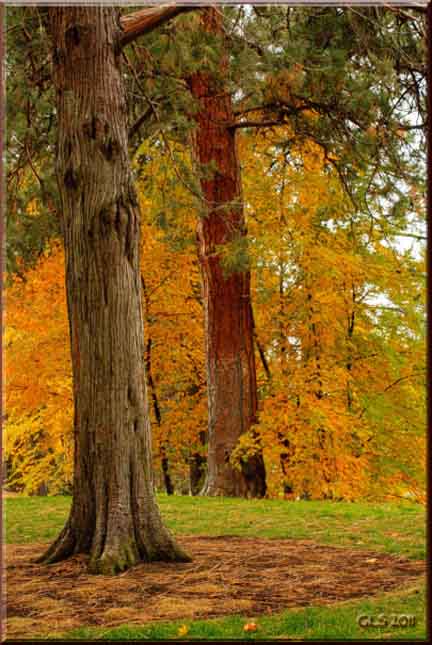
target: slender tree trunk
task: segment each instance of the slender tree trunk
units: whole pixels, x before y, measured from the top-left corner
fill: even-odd
[[[203,170],[201,186],[207,212],[198,224],[197,233],[202,274],[205,312],[209,413],[208,474],[204,493],[211,495],[242,496],[263,496],[266,491],[264,462],[260,451],[238,470],[230,464],[230,457],[241,435],[249,431],[257,416],[257,393],[249,271],[235,271],[227,276],[222,267],[219,246],[246,235],[243,208],[239,162],[236,154],[235,133],[229,126],[234,121],[231,97],[211,74],[197,72],[189,80],[191,91],[199,106],[194,144],[195,157]],[[222,22],[220,11],[210,8],[203,11],[202,24],[204,30],[216,34],[222,34]],[[220,72],[222,77],[227,68],[227,57],[221,60]]]
[[[199,495],[202,489],[203,483],[203,479],[205,476],[205,468],[206,458],[199,453],[195,451],[191,456],[189,460],[190,493],[193,496]]]
[[[161,427],[161,413],[156,389],[153,378],[152,367],[152,339],[148,332],[147,337],[146,348],[145,365],[147,378],[147,382],[150,392],[156,422],[159,428]],[[161,439],[159,445],[159,449],[161,460],[161,465],[165,489],[168,495],[172,495],[174,491],[169,469],[169,461],[166,450],[168,442]],[[144,301],[144,311],[145,321],[148,326],[150,304],[144,279],[141,275],[141,284]]]
[[[160,429],[162,419],[156,390],[152,374],[151,359],[152,338],[148,336],[146,346],[146,361],[145,359],[147,380],[153,406],[156,422]],[[161,440],[159,446],[164,484],[167,494],[171,496],[174,492],[174,489],[169,470],[169,462],[166,451],[167,443],[166,441]]]
[[[131,176],[127,150],[127,114],[125,94],[120,70],[119,27],[117,12],[111,8],[67,6],[49,9],[50,29],[53,41],[54,80],[57,93],[58,132],[57,175],[62,208],[66,266],[66,285],[70,331],[74,394],[74,475],[72,507],[66,525],[56,541],[40,559],[45,562],[55,562],[76,553],[90,553],[90,571],[110,574],[125,569],[140,560],[187,560],[188,556],[177,546],[162,522],[153,491],[150,428],[144,364],[144,343],[140,291],[140,268],[139,259],[140,215]]]
[[[285,282],[287,274],[287,261],[285,249],[280,248],[278,261],[279,277],[279,346],[281,370],[283,374],[287,371],[288,340],[286,331],[285,318],[286,317],[285,310],[286,299],[285,288]],[[283,240],[286,228],[286,219],[284,209],[287,165],[288,165],[287,158],[284,156],[282,182],[279,198],[279,220],[278,224],[280,239]]]
[[[207,458],[198,452],[193,452],[189,459],[190,487],[191,496],[199,495],[203,487],[206,475]],[[199,434],[199,441],[203,447],[207,442],[207,432],[202,430]]]
[[[321,369],[321,352],[322,354],[320,335],[316,325],[313,321],[315,315],[312,292],[310,291],[310,287],[306,286],[308,290],[307,297],[307,309],[309,321],[310,353],[310,358],[315,364],[315,370],[313,376],[315,387],[314,394],[318,402],[324,397]],[[320,460],[327,464],[332,457],[332,437],[325,427],[319,426],[317,428],[318,442],[321,453]],[[330,485],[332,481],[328,473],[322,468],[323,478],[326,484]],[[331,498],[332,495],[326,494],[323,498]]]
[[[354,332],[355,322],[356,292],[355,294],[354,283],[352,286],[352,309],[348,314],[347,337],[347,361],[346,365],[347,373],[347,408],[351,413],[353,404],[353,398],[351,381],[352,377],[352,340]]]
[[[281,432],[277,432],[277,437],[281,445],[280,452],[280,456],[279,460],[281,471],[285,479],[289,477],[290,455],[291,446],[289,440]],[[255,331],[254,333],[254,337],[264,371],[265,371],[268,382],[271,382],[272,376],[269,365],[266,358],[264,349],[261,344]],[[291,485],[284,480],[283,485],[283,491],[285,494],[289,494],[293,493]]]

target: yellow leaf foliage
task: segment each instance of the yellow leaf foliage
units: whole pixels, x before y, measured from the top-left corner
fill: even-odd
[[[239,143],[252,270],[252,293],[255,321],[260,416],[253,435],[243,435],[231,457],[234,467],[263,447],[269,496],[349,499],[406,495],[424,501],[425,404],[424,363],[424,260],[390,250],[381,231],[371,228],[367,218],[353,219],[352,207],[345,196],[338,177],[316,144],[306,141],[285,151],[278,132],[239,136]],[[203,305],[194,231],[201,209],[188,186],[191,161],[178,143],[169,151],[159,142],[148,142],[139,149],[137,186],[142,210],[142,292],[148,385],[157,487],[162,488],[161,468],[164,457],[177,489],[187,493],[190,461],[194,454],[206,455],[207,410]],[[30,494],[45,483],[51,493],[70,489],[72,466],[72,405],[68,327],[65,303],[63,253],[54,243],[35,268],[25,273],[25,281],[16,278],[6,292],[7,320],[6,345],[7,413],[6,454],[9,466],[9,483]],[[291,93],[301,81],[301,70],[295,70],[298,76],[284,75],[281,87],[269,87],[269,91]],[[281,134],[289,139],[288,128]]]

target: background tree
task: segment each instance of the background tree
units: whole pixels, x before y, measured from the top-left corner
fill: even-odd
[[[223,37],[218,44],[221,54],[220,64],[217,76],[208,72],[197,72],[189,78],[191,92],[197,104],[197,128],[192,137],[195,156],[200,168],[202,197],[204,202],[197,229],[198,251],[202,272],[205,321],[209,417],[208,448],[208,471],[205,494],[232,496],[264,496],[266,491],[264,462],[258,442],[256,453],[247,455],[240,463],[240,468],[235,468],[231,462],[231,455],[243,433],[249,432],[257,419],[257,398],[252,306],[250,294],[250,275],[244,243],[246,232],[241,185],[240,167],[236,149],[235,134],[231,127],[234,117],[231,97],[221,80],[227,71],[228,57],[221,52]],[[219,10],[211,8],[202,12],[201,27],[216,38],[221,38],[223,16]],[[230,270],[221,262],[224,244],[238,243],[244,255],[244,266],[236,266]]]
[[[61,236],[56,182],[52,158],[54,154],[56,130],[55,123],[54,94],[51,77],[49,47],[41,13],[34,7],[8,8],[7,17],[7,53],[6,57],[7,91],[6,115],[8,126],[6,134],[7,177],[7,241],[6,266],[9,276],[13,273],[21,274],[27,267],[32,265],[43,252],[48,241]]]
[[[424,319],[424,264],[421,242],[415,239],[412,248],[401,248],[400,240],[384,235],[378,226],[372,230],[367,219],[356,221],[337,172],[326,168],[323,152],[312,142],[299,148],[293,148],[289,157],[277,143],[287,135],[278,131],[261,137],[247,137],[242,140],[242,156],[244,160],[244,186],[250,234],[250,249],[255,278],[253,286],[258,342],[263,356],[259,377],[261,406],[259,426],[269,473],[269,490],[275,492],[285,484],[288,494],[338,498],[389,492],[402,472],[405,485],[421,497],[424,461],[415,459],[411,450],[424,455],[425,392]],[[424,230],[424,209],[420,199],[416,228]],[[408,440],[411,447],[398,452],[396,444],[405,445]],[[409,303],[406,297],[408,291],[413,295]]]
[[[64,284],[64,255],[59,243],[51,243],[34,268],[24,271],[25,281],[16,276],[7,290],[8,321],[4,342],[8,359],[5,374],[8,385],[6,394],[7,426],[4,447],[8,465],[7,484],[14,489],[31,495],[45,488],[50,494],[71,492],[73,459],[73,432],[72,387],[70,353],[68,345],[68,328]]]
[[[199,269],[195,251],[195,231],[196,219],[195,202],[190,194],[178,180],[164,144],[157,140],[142,144],[138,151],[136,165],[139,174],[137,180],[138,194],[144,215],[143,222],[142,276],[145,287],[143,294],[146,323],[146,337],[152,339],[152,370],[154,386],[157,393],[160,421],[154,428],[155,441],[165,445],[170,464],[170,474],[177,490],[196,494],[203,479],[205,458],[205,437],[207,424],[203,313]],[[177,205],[175,212],[169,207],[174,201]]]

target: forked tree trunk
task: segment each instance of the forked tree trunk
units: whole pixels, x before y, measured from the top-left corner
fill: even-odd
[[[231,97],[211,74],[197,72],[189,80],[190,89],[198,103],[197,126],[193,144],[196,159],[203,169],[201,183],[202,193],[206,203],[206,214],[199,222],[197,230],[204,294],[209,413],[208,477],[204,493],[211,495],[242,496],[263,496],[266,491],[264,462],[261,451],[249,458],[240,471],[231,466],[230,457],[241,435],[249,431],[257,416],[257,393],[253,333],[253,322],[250,291],[250,272],[237,270],[226,276],[222,265],[219,245],[224,245],[246,234],[242,200],[240,171],[236,150],[234,130],[228,126],[234,121]],[[202,13],[202,28],[219,36],[223,32],[220,11],[210,8]],[[220,70],[222,78],[229,62],[225,56],[221,62]]]
[[[141,560],[187,560],[188,556],[177,546],[162,522],[153,491],[150,429],[144,365],[144,347],[139,258],[140,216],[131,176],[127,147],[127,107],[120,69],[119,28],[116,11],[111,8],[70,7],[49,9],[50,27],[53,43],[54,80],[57,93],[58,132],[57,175],[62,205],[66,266],[66,282],[74,387],[74,477],[72,509],[63,531],[40,560],[47,562],[59,561],[75,553],[89,553],[91,572],[115,573]]]

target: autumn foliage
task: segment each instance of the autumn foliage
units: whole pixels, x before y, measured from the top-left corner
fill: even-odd
[[[72,427],[73,417],[72,384],[64,278],[64,254],[59,244],[52,244],[40,258],[35,267],[27,271],[24,279],[16,277],[6,291],[7,325],[5,336],[6,360],[5,373],[7,386],[6,397],[7,416],[5,449],[8,468],[8,483],[27,493],[36,493],[45,483],[51,493],[69,492],[72,479],[73,456]]]
[[[287,153],[272,129],[265,134],[247,133],[238,138],[249,243],[247,249],[241,240],[232,243],[225,257],[226,272],[243,264],[251,267],[259,393],[259,418],[253,434],[243,436],[232,457],[235,466],[256,448],[257,436],[263,445],[269,496],[344,499],[410,495],[421,502],[424,495],[425,410],[424,261],[421,251],[396,245],[384,219],[374,223],[367,217],[356,217],[337,173],[316,145],[307,140]],[[207,406],[203,309],[194,230],[200,213],[198,205],[172,155],[168,162],[166,144],[155,138],[141,147],[136,157],[137,185],[142,207],[142,298],[154,461],[157,487],[163,489],[162,464],[163,458],[176,492],[189,493],[189,474],[193,455],[206,455]],[[8,465],[8,485],[32,495],[44,487],[52,494],[70,491],[72,472],[72,408],[70,356],[64,286],[64,260],[60,244],[52,242],[33,267],[12,280],[6,291],[7,320],[6,347],[7,411],[6,454]],[[175,152],[187,167],[189,163],[186,152],[179,145]]]

